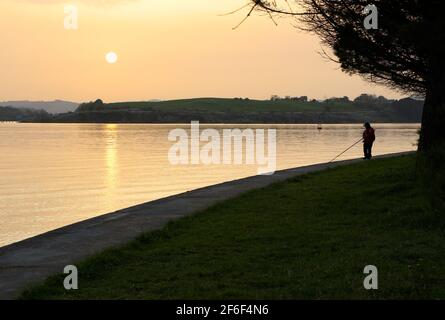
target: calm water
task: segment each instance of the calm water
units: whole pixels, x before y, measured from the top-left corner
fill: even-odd
[[[169,130],[179,127],[190,128],[186,125],[31,124],[0,123],[0,247],[65,225],[137,204],[224,181],[255,175],[257,171],[257,165],[192,165],[172,166],[168,160],[168,151],[172,144],[167,138]],[[320,132],[314,125],[277,125],[271,126],[260,125],[248,127],[277,129],[277,168],[281,169],[329,161],[335,156],[360,138],[362,130],[360,125],[325,125]],[[381,154],[415,149],[418,125],[386,125],[376,125],[377,140],[374,153]],[[359,145],[339,159],[361,157],[361,146]],[[212,125],[213,128],[244,128],[239,125]]]

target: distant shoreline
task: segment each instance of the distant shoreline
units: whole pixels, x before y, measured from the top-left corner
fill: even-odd
[[[379,123],[421,123],[421,112],[406,114],[401,114],[397,112],[367,111],[358,110],[356,111],[334,111],[322,113],[310,111],[300,112],[232,112],[192,111],[129,111],[101,111],[75,112],[53,115],[43,118],[25,120],[22,122],[57,123],[148,123],[156,124],[179,123],[187,124],[194,120],[203,123],[257,124],[343,124],[368,122]]]
[[[74,111],[62,113],[51,113],[41,110],[30,110],[7,107],[0,108],[0,120],[13,120],[25,122],[46,123],[187,123],[198,121],[202,123],[261,124],[331,124],[362,123],[367,121],[377,123],[421,123],[423,108],[423,101],[408,98],[399,100],[388,100],[383,97],[378,97],[363,95],[352,102],[346,98],[334,98],[323,101],[308,101],[306,97],[272,100],[231,99],[211,98],[192,99],[154,102],[138,102],[106,103],[99,99],[93,102],[83,103]]]
[[[321,122],[323,123],[315,122],[286,122],[288,123],[280,122],[212,122],[201,122],[200,120],[200,124],[205,125],[212,125],[210,124],[219,125],[315,125],[346,125],[362,125],[364,121],[359,121],[351,122],[347,121],[341,122]],[[115,124],[154,125],[190,125],[190,122],[117,122],[113,121],[107,122],[67,122],[45,121],[0,121],[0,123],[35,124],[100,124]],[[421,125],[421,121],[371,121],[372,123],[377,124],[404,124]],[[192,121],[198,121],[197,119]]]

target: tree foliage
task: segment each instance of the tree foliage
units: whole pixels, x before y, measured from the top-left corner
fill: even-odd
[[[445,120],[445,18],[445,2],[441,0],[325,0],[278,0],[274,1],[258,0],[251,0],[251,9],[265,12],[273,19],[275,15],[291,15],[300,21],[301,28],[317,34],[324,45],[331,49],[335,56],[335,60],[341,65],[342,70],[350,74],[357,74],[374,83],[379,83],[408,94],[418,94],[426,97],[425,108],[422,124],[421,148],[428,148],[434,144],[445,143],[445,136],[442,131],[442,125]],[[375,30],[365,28],[364,23],[367,13],[363,10],[370,5],[375,5],[378,11],[378,26]]]

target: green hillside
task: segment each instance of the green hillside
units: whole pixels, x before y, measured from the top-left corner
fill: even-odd
[[[238,98],[201,98],[161,101],[151,101],[104,103],[101,99],[81,104],[75,112],[48,116],[45,122],[75,123],[190,123],[190,121],[199,121],[203,123],[362,123],[366,121],[384,123],[418,123],[421,119],[423,107],[423,101],[408,98],[399,100],[391,100],[381,97],[364,94],[351,101],[348,97],[330,98],[323,101],[309,100],[306,96],[300,97],[273,98],[269,100],[257,100]]]
[[[151,110],[168,111],[202,111],[225,112],[295,112],[334,110],[345,111],[356,109],[361,110],[352,104],[344,104],[328,102],[301,102],[289,100],[280,100],[276,101],[266,100],[235,99],[215,98],[197,98],[193,99],[187,99],[152,102],[148,101],[134,102],[126,102],[103,104],[107,110],[139,110],[147,111]]]

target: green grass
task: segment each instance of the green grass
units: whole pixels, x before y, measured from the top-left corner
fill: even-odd
[[[377,160],[299,177],[262,189],[249,192],[235,199],[221,203],[195,215],[171,223],[161,231],[149,233],[123,247],[106,251],[79,264],[79,291],[65,291],[62,285],[63,275],[53,276],[44,283],[24,292],[20,298],[43,299],[333,299],[445,298],[445,229],[444,216],[431,208],[430,203],[414,177],[415,157],[391,159]],[[363,270],[366,265],[376,265],[379,272],[379,290],[366,291],[363,287]]]
[[[299,102],[283,100],[276,101],[262,100],[246,100],[234,99],[212,98],[199,98],[195,99],[188,99],[153,102],[131,102],[111,103],[106,105],[106,110],[151,110],[174,111],[203,111],[226,112],[299,112],[308,111],[321,112],[326,111],[328,106],[330,111],[344,111],[359,110],[362,108],[349,104],[343,104],[333,103],[327,104],[321,103]]]

